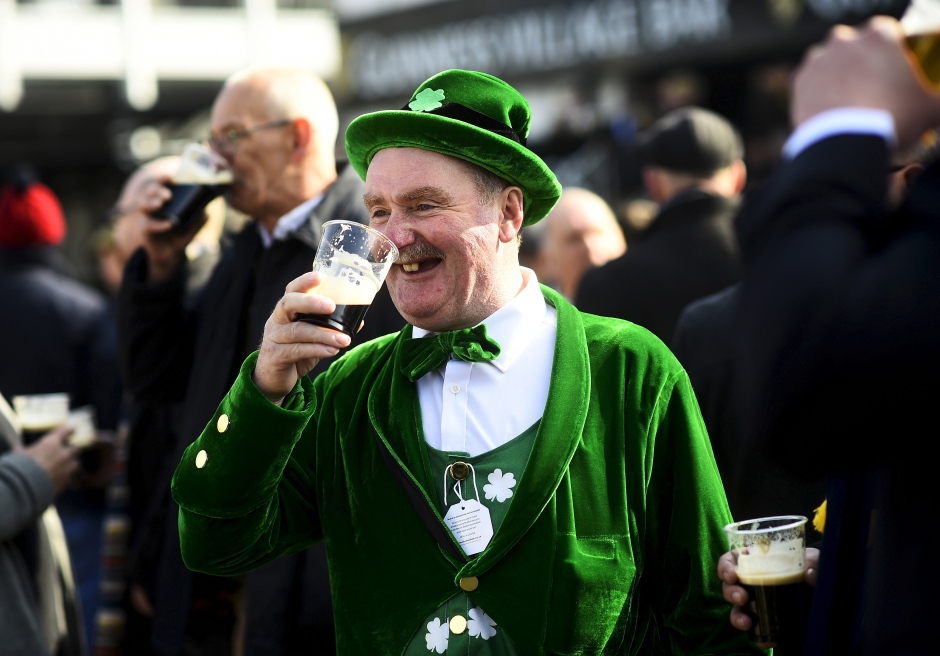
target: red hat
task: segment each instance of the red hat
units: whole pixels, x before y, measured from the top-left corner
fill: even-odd
[[[63,241],[66,231],[65,218],[60,204],[54,193],[44,184],[33,181],[24,185],[13,182],[0,188],[0,246],[14,248],[38,245],[58,245]]]

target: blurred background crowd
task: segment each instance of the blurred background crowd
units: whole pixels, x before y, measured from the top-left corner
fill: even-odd
[[[188,140],[208,137],[208,110],[225,77],[251,64],[289,64],[309,69],[330,83],[340,114],[340,133],[352,118],[368,110],[401,106],[415,85],[440,70],[454,67],[491,72],[518,88],[531,103],[534,119],[528,144],[552,166],[563,185],[591,188],[610,204],[630,237],[650,216],[631,149],[637,132],[667,111],[683,105],[701,105],[724,115],[743,133],[750,182],[760,181],[788,132],[787,89],[790,72],[808,45],[820,39],[832,23],[855,20],[898,3],[885,0],[617,0],[470,2],[459,0],[235,0],[92,2],[88,0],[2,0],[0,14],[0,171],[25,160],[32,163],[60,199],[70,227],[63,247],[83,279],[100,286],[94,257],[88,246],[128,174],[140,163],[161,155],[179,154]]]
[[[322,599],[294,601],[267,619],[287,626],[286,635],[253,635],[236,617],[244,617],[243,587],[189,582],[191,605],[155,609],[153,596],[160,593],[162,528],[155,533],[151,522],[167,523],[160,463],[174,457],[176,427],[188,410],[178,397],[145,404],[119,372],[117,299],[127,262],[144,239],[136,219],[143,185],[173,173],[186,143],[208,139],[224,82],[234,73],[252,66],[298,67],[324,80],[336,102],[339,136],[353,118],[367,111],[401,107],[416,84],[447,67],[483,70],[507,80],[529,100],[534,118],[527,145],[548,163],[566,190],[549,218],[524,232],[520,260],[584,311],[629,319],[651,330],[672,348],[691,375],[735,517],[781,513],[810,515],[824,497],[821,478],[793,483],[769,461],[755,469],[753,455],[734,450],[736,428],[726,409],[731,387],[729,315],[745,270],[731,224],[740,199],[771,173],[789,134],[790,77],[806,51],[836,23],[857,23],[875,14],[901,14],[907,0],[177,0],[0,0],[0,392],[8,401],[18,395],[68,391],[74,406],[92,404],[97,412],[98,447],[83,452],[77,479],[48,444],[42,456],[58,487],[57,504],[74,574],[72,611],[63,603],[59,632],[45,625],[46,635],[76,638],[59,644],[59,654],[140,654],[305,653]],[[248,204],[218,201],[207,210],[211,219],[184,251],[189,264],[184,303],[190,302],[218,264],[220,246],[230,242],[250,217],[264,218]],[[927,157],[923,148],[896,159],[897,172]],[[0,613],[18,603],[0,586]],[[345,160],[341,137],[327,159]],[[59,320],[37,320],[52,304]],[[766,496],[752,493],[766,482]]]

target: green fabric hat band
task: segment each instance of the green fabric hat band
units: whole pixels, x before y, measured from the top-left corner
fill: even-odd
[[[524,146],[526,145],[526,139],[519,136],[512,128],[489,116],[458,103],[446,103],[437,108],[428,110],[417,110],[426,113],[461,121],[509,139]],[[415,111],[410,108],[411,102],[402,107],[402,111]]]

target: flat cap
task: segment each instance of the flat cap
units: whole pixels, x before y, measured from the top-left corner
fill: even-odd
[[[709,173],[726,167],[743,157],[743,143],[740,135],[729,121],[715,112],[698,107],[691,106],[678,109],[663,116],[639,136],[637,154],[641,164],[684,173]]]

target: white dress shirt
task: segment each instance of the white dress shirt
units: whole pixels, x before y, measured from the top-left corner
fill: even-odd
[[[785,159],[791,160],[808,147],[828,137],[843,134],[873,135],[883,137],[892,149],[896,147],[896,132],[893,117],[888,111],[868,108],[845,107],[822,112],[805,121],[789,137],[781,150]]]
[[[299,205],[286,214],[280,217],[272,233],[267,230],[260,222],[256,222],[262,241],[262,245],[267,250],[275,240],[284,240],[299,228],[323,199],[323,194],[321,193]]]
[[[515,298],[484,321],[489,336],[500,344],[501,354],[491,362],[471,363],[451,357],[444,366],[423,376],[417,383],[425,439],[430,446],[448,452],[460,452],[475,456],[502,445],[523,432],[541,418],[547,401],[557,325],[557,311],[543,299],[535,273],[522,267],[525,286]],[[415,326],[413,336],[419,338],[434,334]]]

